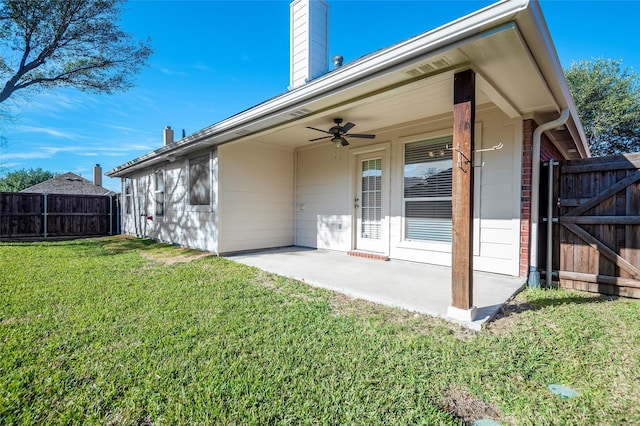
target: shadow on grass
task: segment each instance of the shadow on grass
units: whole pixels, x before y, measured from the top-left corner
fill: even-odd
[[[95,241],[104,247],[110,255],[133,251],[142,251],[152,249],[156,249],[162,246],[162,245],[151,239],[147,239],[124,236],[118,236],[116,237],[112,237],[100,239]],[[172,246],[167,245],[170,249]]]
[[[556,288],[549,289],[540,289],[536,290],[526,289],[517,297],[503,305],[501,311],[493,320],[519,314],[529,311],[534,311],[566,305],[600,304],[617,300],[619,296],[593,294],[589,293],[573,292],[569,290]]]
[[[14,246],[18,247],[31,246],[54,247],[72,246],[78,248],[90,248],[101,247],[105,249],[104,256],[108,256],[132,251],[159,250],[165,249],[170,250],[173,246],[157,243],[156,241],[149,239],[136,238],[123,235],[118,236],[100,237],[67,238],[63,239],[54,239],[42,241],[0,241],[0,245],[5,246]]]

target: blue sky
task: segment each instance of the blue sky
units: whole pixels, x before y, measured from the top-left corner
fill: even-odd
[[[22,168],[41,168],[60,173],[71,171],[91,180],[93,165],[99,162],[106,171],[162,145],[162,128],[171,124],[178,140],[183,128],[189,134],[286,91],[289,81],[289,1],[182,1],[136,0],[128,3],[122,17],[122,26],[139,39],[151,37],[155,52],[148,67],[137,78],[137,86],[128,92],[111,95],[91,95],[69,89],[38,93],[27,99],[12,99],[9,104],[15,120],[0,127],[7,142],[0,149],[0,168],[5,172]],[[493,3],[488,1],[357,1],[330,0],[330,55],[342,54],[347,62],[370,52],[421,33]],[[637,32],[640,15],[640,1],[569,1],[541,0],[541,6],[562,65],[567,68],[572,62],[597,57],[623,59],[623,64],[640,73],[640,49]],[[119,180],[103,177],[105,187],[119,191]]]

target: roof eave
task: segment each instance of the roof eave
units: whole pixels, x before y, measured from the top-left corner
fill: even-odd
[[[315,99],[324,97],[364,80],[369,79],[422,59],[427,56],[455,48],[456,45],[481,36],[486,31],[514,20],[517,15],[526,10],[529,4],[529,0],[506,0],[488,6],[471,14],[400,43],[373,53],[313,80],[301,87],[283,94],[195,133],[175,143],[153,151],[106,172],[108,177],[123,177],[138,169],[161,161],[168,155],[232,141],[246,135],[237,135],[233,138],[233,133],[250,127],[250,134],[262,130],[267,127],[260,128],[261,122],[272,126],[290,121],[295,112],[304,108],[305,104]]]
[[[170,145],[162,147],[108,171],[106,175],[110,177],[123,177],[137,170],[162,161],[171,154],[176,155],[201,148],[230,142],[251,134],[282,124],[311,113],[305,110],[305,105],[315,100],[329,96],[351,86],[406,66],[424,59],[455,48],[460,45],[491,33],[493,29],[514,21],[523,31],[525,39],[545,79],[552,83],[550,89],[559,107],[570,109],[570,123],[569,128],[574,139],[578,139],[576,146],[581,155],[588,156],[589,152],[580,121],[547,27],[537,2],[525,0],[506,0],[494,4],[445,25],[359,59],[312,81],[298,88],[271,99],[199,131]]]
[[[582,157],[590,157],[590,152],[587,141],[579,115],[566,81],[563,69],[552,41],[551,36],[543,16],[542,11],[537,1],[531,1],[527,6],[526,13],[520,14],[516,19],[516,23],[524,37],[528,46],[546,81],[552,83],[549,87],[560,109],[559,113],[564,109],[569,108],[570,114],[567,127],[576,145],[576,149]]]

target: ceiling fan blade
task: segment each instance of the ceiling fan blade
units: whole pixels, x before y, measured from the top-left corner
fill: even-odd
[[[346,134],[345,136],[357,138],[375,139],[375,135],[371,134]]]
[[[334,136],[324,136],[326,137],[321,137],[308,140],[310,142],[316,141],[319,140],[327,139],[332,137]]]
[[[349,144],[349,143],[344,137],[340,137],[341,141],[341,145],[344,146],[350,145]]]
[[[332,133],[325,130],[320,129],[308,126],[305,126],[309,129],[310,129],[318,131],[329,134],[333,134]]]
[[[355,124],[351,122],[347,122],[343,127],[342,125],[342,130],[345,134],[346,133],[355,126]]]

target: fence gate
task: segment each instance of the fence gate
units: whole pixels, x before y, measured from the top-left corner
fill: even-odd
[[[557,169],[559,173],[554,183],[557,204],[555,210],[553,246],[553,270],[557,272],[561,287],[620,296],[640,298],[640,153],[561,162]]]

